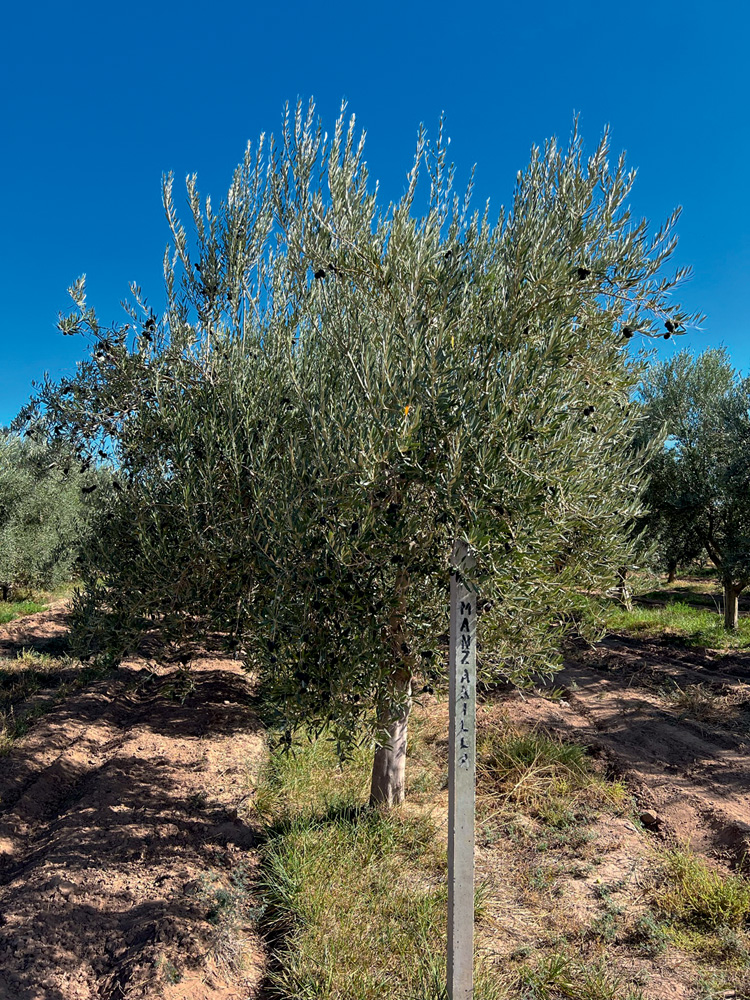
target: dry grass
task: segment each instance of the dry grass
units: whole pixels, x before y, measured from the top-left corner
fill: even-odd
[[[715,872],[715,882],[698,880],[700,899],[714,885],[713,908],[731,920],[708,929],[686,903],[695,883],[695,869],[681,870],[638,825],[632,799],[623,784],[609,779],[604,765],[584,748],[540,731],[526,731],[512,724],[503,704],[485,704],[479,711],[476,879],[476,1000],[712,1000],[731,986],[742,998],[747,976],[741,968],[745,930],[737,922],[744,910],[743,884]],[[447,712],[445,703],[430,697],[412,716],[408,769],[409,789],[406,805],[390,814],[366,809],[371,749],[362,747],[341,767],[325,740],[307,744],[292,758],[274,750],[255,799],[269,834],[262,858],[262,878],[267,908],[264,925],[276,951],[272,993],[277,1000],[369,1000],[386,996],[401,1000],[445,1000],[445,936]]]
[[[741,683],[730,688],[722,687],[718,689],[703,683],[686,685],[683,689],[676,685],[673,690],[667,691],[665,697],[668,703],[685,717],[700,722],[722,725],[732,725],[736,723],[739,709],[750,707],[750,686]]]

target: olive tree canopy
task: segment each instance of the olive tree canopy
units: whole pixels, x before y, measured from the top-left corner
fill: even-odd
[[[456,197],[442,129],[433,145],[422,131],[401,201],[381,206],[364,161],[363,139],[342,114],[328,138],[310,106],[285,115],[281,137],[246,153],[224,203],[201,200],[194,176],[187,183],[192,235],[178,221],[171,176],[164,180],[164,203],[172,239],[165,257],[167,307],[161,316],[152,314],[137,288],[129,324],[106,331],[87,307],[82,280],[72,290],[79,311],[62,321],[64,332],[89,335],[93,352],[74,380],[44,386],[38,397],[50,420],[66,423],[80,443],[107,437],[122,469],[78,608],[79,640],[119,648],[156,623],[173,639],[219,632],[260,674],[290,736],[297,727],[327,728],[342,746],[368,732],[378,738],[373,800],[391,802],[403,797],[403,745],[393,734],[404,731],[415,673],[439,668],[447,616],[448,561],[455,537],[467,539],[477,555],[475,584],[481,597],[480,672],[520,682],[554,668],[562,636],[574,621],[579,592],[607,585],[628,555],[630,520],[639,509],[644,455],[631,446],[636,424],[629,402],[643,367],[625,348],[633,334],[680,331],[690,319],[667,297],[684,272],[667,279],[659,273],[674,248],[673,218],[654,236],[631,219],[626,204],[632,181],[622,158],[610,165],[606,136],[588,160],[576,134],[566,150],[553,141],[533,152],[506,212],[471,212],[470,191]],[[429,185],[420,214],[419,184]]]
[[[651,494],[658,509],[663,531],[676,547],[697,540],[717,568],[723,582],[725,628],[737,628],[739,595],[750,582],[750,381],[733,368],[725,348],[710,349],[697,356],[685,350],[650,369],[641,391],[650,425],[666,428],[666,447],[653,468]]]
[[[61,444],[52,445],[0,431],[0,588],[5,600],[15,588],[54,586],[71,578],[89,529],[90,511],[83,491],[91,489],[91,475],[86,476],[68,448]]]

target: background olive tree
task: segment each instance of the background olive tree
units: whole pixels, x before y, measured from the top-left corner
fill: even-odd
[[[44,443],[2,431],[0,435],[0,586],[3,600],[7,600],[14,590],[53,587],[71,578],[89,531],[89,506],[84,491],[92,489],[92,476],[83,472],[74,454],[65,445]]]
[[[447,621],[448,559],[455,537],[466,538],[477,553],[475,584],[481,596],[480,671],[520,683],[555,668],[561,639],[576,619],[579,592],[607,585],[632,546],[627,527],[639,508],[645,454],[632,447],[637,421],[629,400],[643,369],[624,349],[634,332],[682,329],[689,318],[667,300],[684,271],[667,280],[658,274],[674,248],[672,224],[649,239],[645,222],[632,223],[626,204],[632,180],[621,159],[610,167],[606,137],[587,161],[577,134],[566,150],[550,141],[519,175],[511,206],[496,221],[455,195],[441,130],[433,146],[421,132],[406,192],[398,203],[381,207],[369,178],[355,124],[340,117],[329,140],[309,107],[286,113],[280,139],[246,154],[219,209],[199,196],[194,177],[187,184],[193,235],[177,219],[170,176],[164,183],[164,204],[173,240],[165,256],[167,309],[157,318],[136,289],[131,319],[124,327],[105,331],[87,305],[82,281],[72,289],[79,311],[63,321],[64,331],[89,335],[93,353],[73,380],[43,386],[37,402],[50,419],[69,427],[78,447],[107,438],[121,467],[77,609],[79,643],[121,650],[156,623],[176,643],[218,632],[259,672],[291,740],[296,729],[328,730],[343,749],[357,738],[376,737],[371,800],[390,803],[403,798],[407,722],[416,672],[440,669]],[[428,182],[424,211],[418,211],[420,178]]]
[[[738,596],[750,581],[750,381],[733,368],[725,349],[710,349],[697,356],[686,350],[651,368],[641,392],[651,426],[667,430],[666,448],[654,465],[651,492],[661,525],[661,531],[676,548],[698,542],[719,571],[724,591],[724,623],[728,630],[738,627]]]

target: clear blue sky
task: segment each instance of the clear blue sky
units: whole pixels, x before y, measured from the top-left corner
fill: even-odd
[[[683,205],[677,263],[692,265],[696,275],[680,296],[687,308],[708,314],[702,331],[676,341],[699,349],[724,342],[738,368],[750,369],[747,308],[750,253],[748,37],[750,10],[745,3],[659,2],[497,3],[383,2],[379,4],[198,2],[65,5],[43,1],[32,5],[12,4],[4,13],[0,55],[2,107],[0,174],[2,195],[0,424],[7,423],[29,396],[32,379],[71,370],[85,348],[81,338],[64,338],[54,329],[58,311],[68,307],[66,289],[81,272],[88,275],[89,300],[104,321],[125,319],[118,305],[135,279],[156,307],[162,299],[161,259],[168,235],[160,203],[161,174],[172,169],[180,186],[186,173],[198,172],[200,192],[223,198],[247,140],[278,129],[283,101],[314,96],[326,124],[333,122],[343,97],[368,133],[367,160],[387,199],[401,194],[420,121],[433,130],[445,110],[453,157],[462,181],[476,161],[478,203],[490,196],[495,209],[510,198],[517,170],[526,164],[531,146],[554,134],[567,140],[576,111],[589,149],[609,122],[614,154],[624,148],[639,174],[631,201],[635,214],[660,224],[674,206]],[[659,343],[662,353],[675,350],[671,341]]]

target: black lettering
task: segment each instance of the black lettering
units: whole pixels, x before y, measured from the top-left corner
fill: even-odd
[[[461,602],[460,607],[460,615],[471,615],[472,611],[472,606],[470,602]]]
[[[461,624],[460,628],[460,632],[470,632],[470,627],[468,618],[464,618]]]

